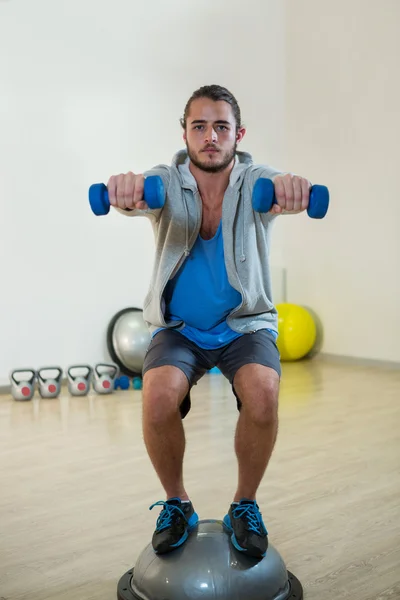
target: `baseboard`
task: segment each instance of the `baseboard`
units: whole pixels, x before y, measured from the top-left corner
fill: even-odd
[[[365,367],[372,367],[390,370],[400,370],[400,362],[392,361],[387,361],[375,359],[362,358],[343,355],[339,355],[322,352],[310,357],[310,360],[335,364],[339,364]],[[0,394],[10,394],[11,390],[11,386],[8,384],[0,385]],[[63,385],[65,385],[65,378],[63,378]]]
[[[321,352],[312,359],[315,360],[337,364],[343,364],[357,366],[370,367],[374,367],[382,369],[395,370],[400,370],[400,362],[394,361],[388,361],[377,359],[362,358],[343,355],[338,355],[327,353]]]

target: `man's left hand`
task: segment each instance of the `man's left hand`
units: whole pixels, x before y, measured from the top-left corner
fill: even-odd
[[[300,212],[307,209],[309,202],[309,192],[312,184],[305,178],[290,174],[285,174],[283,175],[279,175],[274,178],[275,195],[277,203],[273,205],[270,212],[276,214],[280,214],[283,212]]]

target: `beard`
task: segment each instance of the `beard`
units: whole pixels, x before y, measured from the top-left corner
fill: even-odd
[[[226,169],[230,164],[234,158],[236,153],[237,143],[229,150],[219,151],[212,156],[216,157],[211,161],[206,157],[202,160],[203,155],[207,155],[207,151],[198,152],[197,155],[193,152],[187,143],[186,144],[189,158],[196,167],[205,172],[212,173],[217,173]]]

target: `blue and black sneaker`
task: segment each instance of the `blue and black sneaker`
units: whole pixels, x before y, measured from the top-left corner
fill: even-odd
[[[163,510],[161,511],[156,524],[156,528],[153,534],[152,541],[153,548],[157,554],[163,554],[174,550],[182,545],[187,539],[190,532],[198,523],[198,516],[195,512],[191,501],[181,501],[180,498],[172,498],[166,501],[159,501],[150,506],[150,510],[156,506],[163,506]]]
[[[231,539],[232,543],[236,549],[247,554],[249,556],[259,559],[263,558],[266,554],[268,543],[268,533],[264,524],[256,501],[245,499],[241,499],[240,503],[235,502],[231,504],[228,514],[224,517],[223,521],[226,528],[232,534]]]

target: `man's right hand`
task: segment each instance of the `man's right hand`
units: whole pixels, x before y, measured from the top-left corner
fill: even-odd
[[[144,175],[130,172],[126,174],[122,174],[110,177],[107,186],[110,204],[117,208],[128,210],[137,209],[146,210],[148,207],[147,203],[143,201],[144,185]]]

